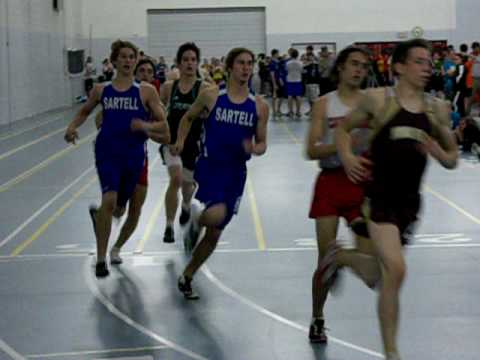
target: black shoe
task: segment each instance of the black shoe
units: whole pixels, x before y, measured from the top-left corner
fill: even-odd
[[[175,239],[174,236],[174,231],[172,227],[171,226],[167,226],[164,233],[163,242],[166,243],[174,243]]]
[[[103,262],[98,262],[95,267],[95,274],[97,278],[101,278],[105,277],[109,275],[109,271],[107,267],[106,262],[102,261]]]
[[[179,218],[179,222],[181,226],[183,226],[189,221],[190,217],[190,209],[186,209],[182,207],[181,213]]]
[[[324,320],[320,318],[317,318],[312,320],[309,331],[309,339],[311,343],[327,343],[328,339],[326,334],[325,331]]]
[[[98,212],[98,208],[94,205],[90,205],[89,208],[89,213],[92,223],[94,231],[95,235],[96,233],[96,217]]]
[[[199,298],[198,294],[196,294],[193,290],[191,286],[192,279],[183,275],[179,277],[178,282],[178,288],[180,292],[184,295],[185,299],[190,300],[198,300]]]

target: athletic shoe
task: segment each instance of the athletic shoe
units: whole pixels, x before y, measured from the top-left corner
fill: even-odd
[[[98,208],[94,205],[90,205],[89,208],[89,215],[91,219],[93,228],[94,230],[94,234],[96,234],[96,216],[98,212]]]
[[[174,235],[174,231],[172,226],[167,226],[164,233],[163,242],[166,243],[173,243],[175,240]]]
[[[97,278],[101,278],[105,277],[109,275],[109,271],[105,262],[106,261],[101,261],[103,262],[97,262],[96,266],[95,267],[95,274]]]
[[[181,213],[179,218],[179,222],[181,226],[182,226],[186,225],[190,218],[190,209],[188,208],[184,208],[182,205]]]
[[[113,265],[119,265],[123,263],[123,259],[120,256],[120,249],[113,246],[110,252],[110,263]]]
[[[184,295],[185,299],[190,300],[195,300],[199,299],[199,296],[193,290],[191,285],[192,279],[183,275],[179,277],[178,282],[178,288],[180,292]]]
[[[328,339],[326,333],[325,334],[326,329],[324,325],[324,319],[320,318],[313,318],[310,326],[309,333],[309,339],[311,343],[326,343]]]

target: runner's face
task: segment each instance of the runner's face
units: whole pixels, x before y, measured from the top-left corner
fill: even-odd
[[[400,74],[408,82],[415,87],[420,88],[425,88],[431,76],[432,72],[432,60],[430,51],[424,48],[417,47],[410,49],[406,59],[405,64],[397,64],[397,70]]]
[[[140,66],[137,70],[136,74],[136,78],[140,81],[144,81],[149,83],[153,82],[154,76],[154,71],[152,67],[149,63],[145,63]]]
[[[253,59],[250,53],[245,52],[238,55],[234,60],[230,75],[232,78],[241,83],[247,83],[250,78],[252,74],[253,70]]]
[[[128,48],[124,48],[120,49],[119,55],[115,62],[116,67],[118,72],[119,72],[126,76],[133,75],[134,70],[137,59],[133,50],[134,49]]]
[[[183,53],[181,58],[180,60],[179,69],[181,73],[182,74],[190,76],[194,76],[196,74],[198,66],[198,60],[195,52],[191,50],[188,50]]]
[[[368,58],[364,54],[360,52],[352,52],[348,57],[346,62],[341,70],[340,76],[340,80],[344,82],[348,85],[352,87],[360,87],[362,83],[365,79],[367,75],[369,66]]]

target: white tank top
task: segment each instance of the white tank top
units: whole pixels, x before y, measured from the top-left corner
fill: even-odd
[[[326,113],[327,121],[324,122],[324,137],[321,143],[328,145],[334,144],[334,131],[340,120],[341,122],[352,109],[344,104],[340,99],[336,90],[326,94]],[[363,129],[355,129],[350,133],[353,143],[353,150],[356,155],[362,154],[368,149],[369,141],[370,129],[367,128]],[[319,161],[321,168],[328,169],[332,169],[341,167],[342,163],[337,153]]]

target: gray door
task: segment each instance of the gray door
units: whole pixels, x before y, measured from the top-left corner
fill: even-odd
[[[178,46],[185,42],[193,41],[201,48],[202,58],[214,56],[218,58],[227,54],[230,49],[241,46],[248,48],[256,53],[265,52],[266,46],[265,13],[265,7],[252,7],[250,8],[219,8],[197,9],[153,10],[148,10],[148,35],[149,55],[157,57],[163,55],[169,64],[175,56]]]

